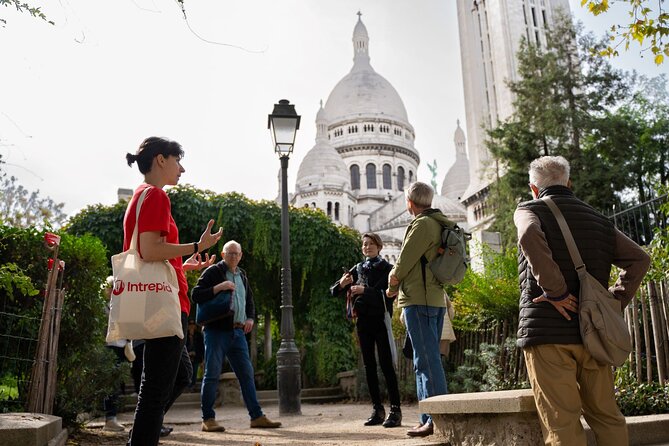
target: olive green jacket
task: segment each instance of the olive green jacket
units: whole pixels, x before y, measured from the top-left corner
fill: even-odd
[[[444,291],[441,285],[437,282],[428,266],[425,267],[425,283],[424,285],[421,264],[421,256],[425,256],[428,262],[435,258],[441,241],[442,225],[454,225],[437,209],[427,209],[418,215],[409,225],[406,230],[401,251],[398,259],[390,274],[395,275],[399,282],[399,294],[398,303],[399,307],[406,307],[412,305],[426,305],[436,307],[445,307]],[[389,287],[393,292],[397,287]]]

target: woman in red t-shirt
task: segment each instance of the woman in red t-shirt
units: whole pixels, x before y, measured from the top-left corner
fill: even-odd
[[[128,205],[124,219],[124,250],[128,249],[134,228],[137,202],[140,195],[146,188],[150,188],[142,204],[138,221],[138,250],[145,261],[169,261],[175,269],[178,278],[184,335],[187,329],[187,318],[190,308],[185,270],[205,268],[213,263],[215,256],[202,258],[199,253],[213,246],[222,237],[222,229],[215,233],[211,232],[215,220],[210,220],[198,242],[181,244],[179,240],[178,229],[171,215],[171,205],[168,195],[163,191],[163,187],[177,184],[181,175],[185,171],[180,162],[184,153],[179,143],[159,137],[149,137],[141,143],[135,155],[128,153],[126,157],[129,166],[136,161],[140,171],[144,176],[144,183],[138,187]],[[164,414],[191,380],[192,366],[183,340],[175,336],[145,340],[143,374],[133,426],[128,443],[129,446],[154,446],[158,444]],[[191,256],[183,263],[182,256]]]

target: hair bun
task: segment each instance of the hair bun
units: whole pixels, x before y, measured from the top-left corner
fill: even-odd
[[[126,155],[126,159],[129,166],[133,166],[131,165],[137,160],[137,156],[130,153],[127,153]]]

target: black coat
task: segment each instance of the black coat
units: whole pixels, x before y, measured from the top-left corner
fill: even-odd
[[[349,272],[352,276],[353,282],[342,289],[339,286],[339,279],[331,286],[330,291],[333,296],[345,296],[352,284],[361,284],[365,285],[365,290],[363,294],[355,296],[353,305],[358,317],[357,325],[359,329],[363,326],[368,324],[377,327],[379,323],[383,324],[385,309],[392,316],[394,298],[387,298],[385,292],[388,287],[388,276],[393,266],[385,260],[380,258],[379,260],[366,267],[364,262],[360,262],[350,269]]]
[[[214,298],[213,287],[218,284],[227,280],[226,275],[228,268],[224,261],[221,261],[216,264],[210,266],[202,273],[191,293],[192,300],[196,303],[200,303],[205,302]],[[245,271],[238,267],[243,282],[245,286],[246,296],[246,319],[251,319],[255,320],[255,308],[252,291],[247,278]],[[215,328],[227,331],[233,330],[233,317],[226,317],[226,318],[210,322],[207,327]]]

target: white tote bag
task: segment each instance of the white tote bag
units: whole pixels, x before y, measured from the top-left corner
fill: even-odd
[[[143,261],[137,249],[138,225],[140,209],[149,188],[142,192],[137,204],[136,222],[128,251],[111,256],[114,284],[111,298],[108,329],[106,341],[111,342],[121,339],[150,339],[177,335],[182,340],[184,335],[181,320],[181,312],[178,294],[179,286],[175,270],[168,261]]]

